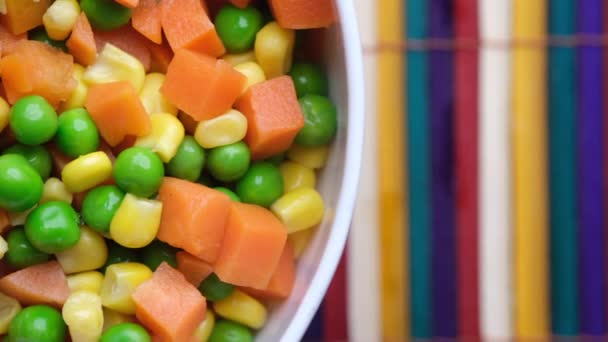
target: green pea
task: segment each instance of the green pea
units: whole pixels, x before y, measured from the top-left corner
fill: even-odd
[[[309,147],[321,146],[330,143],[335,136],[337,131],[337,113],[334,104],[326,97],[318,95],[306,95],[299,100],[305,119],[305,124],[296,137],[295,142],[299,145]]]
[[[66,339],[66,326],[59,311],[49,306],[43,305],[35,305],[27,307],[22,310],[14,317],[9,326],[8,335],[9,342],[64,342]]]
[[[153,271],[163,262],[166,262],[173,267],[177,268],[176,254],[178,249],[171,246],[159,240],[156,240],[141,250],[141,258],[143,263],[147,266]]]
[[[225,182],[229,182],[234,181],[242,177],[248,169],[250,162],[250,150],[244,142],[239,142],[214,148],[209,151],[207,163],[207,168],[212,176],[216,179]]]
[[[262,13],[254,7],[250,6],[242,9],[231,5],[226,5],[217,14],[215,20],[215,26],[218,34],[224,45],[229,52],[234,53],[244,52],[251,49],[254,44],[256,35],[263,25]]]
[[[176,155],[173,157],[167,165],[167,174],[171,176],[187,180],[194,182],[199,178],[203,169],[205,162],[205,151],[196,141],[192,136],[185,136],[177,151]]]
[[[245,326],[232,321],[224,320],[218,320],[215,324],[208,342],[253,342],[253,335],[249,329]]]
[[[40,176],[22,155],[9,154],[0,156],[0,207],[12,212],[21,212],[31,208],[39,201],[42,195],[44,185]]]
[[[204,279],[198,287],[201,292],[206,298],[207,300],[214,301],[218,301],[223,299],[231,295],[234,290],[234,286],[228,283],[223,282],[219,278],[215,273],[212,273]]]
[[[147,331],[141,325],[133,323],[121,323],[113,326],[104,333],[101,337],[100,342],[151,342],[151,337]]]
[[[41,251],[51,254],[57,253],[66,250],[73,246],[79,241],[80,237],[79,219],[78,215],[70,205],[61,201],[52,201],[43,204],[35,208],[28,216],[25,223],[25,232],[28,239],[34,247]]]
[[[45,147],[40,145],[36,146],[29,146],[20,144],[16,144],[8,148],[4,151],[4,154],[17,154],[23,156],[28,162],[39,174],[43,181],[49,178],[51,173],[52,167],[52,159],[51,155]]]
[[[102,233],[108,232],[111,221],[123,200],[125,193],[115,186],[111,185],[97,187],[89,192],[88,192],[83,202],[81,212],[83,220],[89,227]]]
[[[256,204],[264,207],[268,207],[283,194],[283,178],[277,166],[267,162],[259,162],[252,165],[245,175],[236,183],[236,192],[243,202],[248,203]]]
[[[22,97],[15,103],[10,112],[10,126],[17,140],[23,144],[28,145],[39,145],[47,142],[52,139],[57,129],[57,115],[54,109],[43,97],[36,95]]]
[[[7,237],[8,250],[4,258],[7,263],[13,267],[19,269],[46,262],[50,259],[50,255],[36,249],[27,239],[25,232],[23,227],[17,227],[10,231]]]
[[[122,246],[111,240],[106,240],[108,248],[108,256],[106,262],[101,270],[104,274],[106,269],[109,265],[128,262],[139,262],[139,257],[136,249],[132,249]]]
[[[305,95],[320,95],[327,96],[328,92],[328,80],[326,75],[318,65],[310,63],[295,63],[289,73],[293,80],[298,98],[299,98]]]
[[[62,113],[58,119],[58,128],[56,134],[55,141],[59,149],[66,155],[74,158],[96,151],[99,146],[99,133],[97,128],[86,109],[82,108],[75,108]]]
[[[132,15],[132,9],[126,7],[119,4],[114,0],[80,0],[80,7],[84,12],[93,27],[103,30],[112,30],[120,27],[128,23]]]
[[[65,52],[67,52],[66,42],[61,40],[54,40],[50,38],[44,27],[40,26],[29,31],[28,34],[28,39],[31,40],[42,42],[59,49]]]
[[[241,201],[237,194],[235,193],[231,190],[225,187],[215,187],[214,189],[218,191],[222,192],[229,196],[231,200],[237,202],[241,202]]]
[[[164,175],[164,169],[163,164],[159,157],[149,149],[140,147],[132,147],[121,152],[115,161],[113,174],[117,185],[122,190],[133,194],[140,197],[148,198],[157,192],[162,182]]]

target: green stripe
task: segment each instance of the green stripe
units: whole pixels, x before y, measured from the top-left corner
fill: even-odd
[[[552,47],[549,51],[549,77],[548,81],[549,91],[549,169],[550,203],[551,289],[552,333],[560,335],[578,335],[577,244],[576,195],[576,53],[574,48],[562,47]],[[570,35],[575,34],[576,0],[550,0],[549,5],[549,34]]]
[[[418,338],[428,338],[432,336],[431,253],[430,158],[429,118],[428,103],[428,78],[427,53],[422,51],[416,51],[407,53],[406,83],[408,139],[409,193],[410,235],[410,315],[412,336]],[[427,39],[427,0],[408,0],[406,4],[406,35],[409,39]]]

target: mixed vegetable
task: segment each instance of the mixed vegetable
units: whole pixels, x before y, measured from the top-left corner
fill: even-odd
[[[321,64],[319,35],[337,19],[332,0],[0,0],[0,335],[10,342],[164,341],[252,341],[255,331],[263,327],[268,316],[266,304],[288,298],[294,285],[295,263],[324,215],[325,203],[316,188],[316,171],[324,166],[338,127],[336,108],[329,98],[329,82]]]

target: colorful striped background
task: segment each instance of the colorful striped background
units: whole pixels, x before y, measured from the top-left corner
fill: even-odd
[[[411,339],[460,338],[464,341],[547,341],[557,336],[595,336],[605,340],[608,328],[608,255],[606,251],[608,219],[608,118],[608,2],[599,0],[356,0],[365,54],[367,101],[366,136],[359,204],[354,217],[349,245],[325,300],[304,341],[406,341]]]

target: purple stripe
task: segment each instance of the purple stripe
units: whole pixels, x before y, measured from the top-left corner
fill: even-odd
[[[432,206],[433,258],[432,262],[433,288],[433,336],[450,337],[457,337],[457,314],[456,263],[457,259],[456,248],[454,204],[454,157],[453,122],[454,118],[453,99],[454,76],[453,53],[449,51],[430,51],[430,86],[429,103],[431,122]],[[430,2],[430,35],[434,38],[453,38],[453,0],[435,0]]]
[[[603,156],[602,81],[602,48],[589,46],[578,48],[578,92],[579,98],[577,118],[578,190],[580,233],[579,237],[580,265],[579,277],[580,309],[580,321],[582,334],[602,335],[606,332],[605,267],[603,213],[603,194],[602,190]],[[581,33],[602,33],[602,0],[578,0],[577,30]]]

